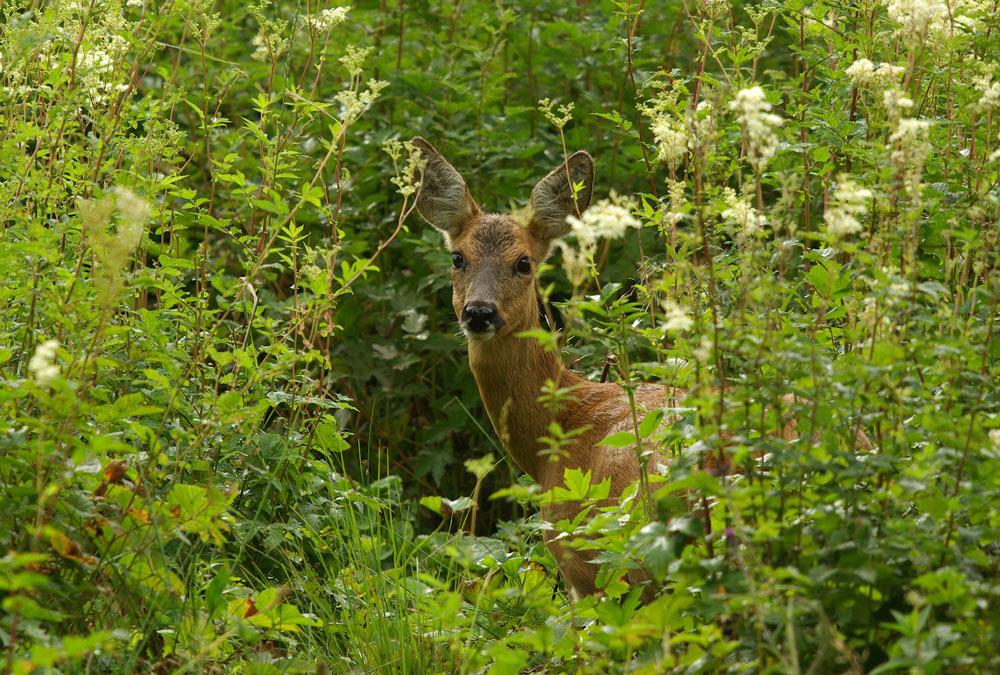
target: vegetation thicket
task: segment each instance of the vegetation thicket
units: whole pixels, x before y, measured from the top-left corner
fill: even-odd
[[[997,0],[934,0],[634,2],[630,0],[368,3],[350,7],[298,1],[7,0],[0,3],[0,658],[4,672],[753,673],[987,673],[1000,671],[1000,343],[995,337],[1000,295],[1000,43]],[[576,149],[591,152],[598,166],[593,201],[539,272],[538,292],[554,329],[530,334],[590,379],[685,388],[687,399],[605,442],[671,455],[667,467],[645,465],[644,484],[612,508],[599,504],[609,488],[584,471],[567,471],[564,485],[545,495],[507,461],[481,405],[450,304],[449,252],[413,211],[422,160],[407,139],[425,136],[455,164],[486,211],[519,210],[534,183]],[[601,593],[572,602],[542,539],[544,529],[597,556]],[[556,499],[589,503],[574,521],[543,522],[537,508]],[[645,605],[625,573],[641,565],[655,581],[656,598]],[[549,427],[545,453],[557,458],[582,430]],[[553,408],[574,394],[551,386],[537,393]],[[773,434],[797,419],[796,441]],[[859,430],[873,441],[870,452],[854,449]]]

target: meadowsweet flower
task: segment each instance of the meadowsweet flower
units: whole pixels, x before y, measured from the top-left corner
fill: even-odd
[[[665,212],[663,221],[665,225],[671,226],[675,226],[681,222],[687,215],[681,210],[687,202],[684,196],[685,188],[685,182],[670,180],[669,183],[668,193],[670,201],[670,210]]]
[[[614,239],[619,238],[630,228],[639,228],[642,224],[631,214],[636,207],[634,200],[623,197],[611,190],[608,199],[603,199],[588,208],[579,218],[572,215],[567,217],[566,222],[570,224],[572,233],[581,244],[595,243],[601,239]]]
[[[760,172],[777,150],[778,140],[773,130],[783,124],[782,117],[770,112],[773,107],[767,100],[763,89],[759,85],[754,87],[740,90],[733,101],[728,104],[729,109],[736,112],[747,148],[747,159],[756,172]]]
[[[889,18],[900,26],[896,31],[908,45],[915,46],[934,41],[946,36],[949,24],[949,8],[945,0],[887,0],[885,4]]]
[[[323,9],[319,14],[306,17],[305,22],[310,28],[317,32],[325,32],[345,21],[351,8],[346,5],[341,7]]]
[[[737,226],[736,236],[738,240],[743,241],[749,240],[761,233],[766,223],[766,218],[755,209],[750,203],[749,197],[745,195],[738,196],[735,191],[730,188],[724,188],[724,199],[729,208],[722,212],[723,219]]]
[[[576,288],[582,284],[593,264],[593,257],[596,252],[597,244],[601,239],[611,239],[620,238],[628,229],[641,227],[641,222],[632,215],[637,206],[635,200],[621,196],[611,190],[608,198],[591,205],[580,217],[568,216],[565,221],[572,227],[570,233],[576,238],[577,246],[575,247],[561,239],[556,241],[556,246],[562,253],[563,264],[568,278]]]
[[[350,89],[339,92],[335,97],[343,106],[343,111],[341,121],[344,127],[348,126],[358,119],[379,98],[381,90],[388,86],[388,82],[369,79],[366,91]]]
[[[861,87],[876,88],[897,83],[905,72],[905,68],[887,63],[881,63],[877,67],[869,60],[865,58],[860,58],[844,71],[856,86]]]
[[[721,16],[728,11],[729,5],[728,0],[702,0],[702,8],[706,16],[713,19]]]
[[[896,88],[889,88],[883,94],[883,104],[890,119],[898,119],[904,111],[911,110],[914,106],[912,99],[906,97],[902,91]]]
[[[122,271],[126,266],[132,253],[140,245],[145,229],[145,224],[151,214],[151,205],[127,188],[119,186],[114,189],[114,200],[110,194],[98,199],[91,200],[79,199],[77,203],[88,245],[93,251],[96,261],[93,271],[94,284],[97,289],[100,303],[107,305],[115,298],[122,285]],[[116,207],[119,215],[115,231],[108,231]]]
[[[691,127],[692,115],[686,119],[677,113],[678,101],[682,95],[687,93],[682,83],[678,80],[668,85],[655,79],[651,85],[658,89],[656,96],[641,105],[642,114],[650,119],[650,128],[658,149],[657,160],[668,164],[671,169],[675,169],[688,150],[693,148]]]
[[[1000,449],[1000,429],[992,429],[988,432],[988,436],[992,444],[998,449]]]
[[[985,74],[987,75],[978,76],[973,79],[973,86],[981,93],[981,97],[978,102],[979,106],[986,110],[1000,106],[1000,80],[996,81],[992,81],[992,74]]]
[[[364,61],[375,47],[358,48],[353,45],[347,45],[345,54],[339,60],[346,68],[351,77],[356,77],[361,74]]]
[[[269,54],[268,44],[263,33],[258,33],[251,39],[251,45],[256,49],[251,55],[252,59],[264,62],[268,60]]]
[[[683,124],[671,116],[664,114],[654,119],[650,128],[658,147],[657,161],[668,163],[671,168],[675,168],[687,152],[689,136],[688,131]]]
[[[668,332],[685,332],[691,329],[694,324],[693,320],[685,309],[672,300],[667,299],[662,302],[662,306],[666,314],[665,319],[664,330]]]
[[[37,345],[34,353],[27,366],[29,372],[33,375],[38,386],[45,388],[49,387],[51,383],[61,372],[60,366],[55,363],[56,350],[59,346],[58,340],[51,339]]]
[[[697,348],[694,349],[693,354],[698,361],[702,363],[706,363],[711,359],[713,352],[713,342],[707,338],[703,337],[700,342]]]
[[[553,104],[549,98],[545,98],[538,101],[539,110],[544,114],[546,118],[555,128],[560,130],[564,128],[572,118],[572,112],[576,104],[572,102],[558,107],[558,117],[552,106]]]
[[[388,140],[383,147],[393,160],[395,175],[391,180],[397,187],[402,196],[407,197],[415,193],[421,184],[417,179],[426,163],[426,159],[422,157],[419,149],[411,141],[401,142],[397,140]],[[401,170],[399,166],[399,161],[402,157],[404,150],[406,154],[406,160]]]
[[[890,137],[890,141],[896,148],[891,154],[891,159],[901,169],[909,169],[919,173],[923,163],[930,151],[929,134],[930,123],[926,120],[907,118],[899,120],[895,130]]]
[[[827,227],[826,231],[829,238],[835,241],[839,240],[848,235],[860,232],[863,228],[856,216],[863,214],[867,211],[867,202],[872,199],[873,193],[869,190],[861,187],[846,177],[841,177],[838,187],[834,194],[833,204],[824,212],[824,221]]]

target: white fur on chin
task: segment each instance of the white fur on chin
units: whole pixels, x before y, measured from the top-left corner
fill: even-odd
[[[483,341],[488,340],[494,337],[496,333],[496,329],[492,327],[485,331],[477,332],[472,331],[467,327],[463,325],[461,328],[468,340]]]

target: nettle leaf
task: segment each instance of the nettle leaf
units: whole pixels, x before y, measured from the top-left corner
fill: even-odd
[[[437,496],[425,496],[420,499],[420,504],[425,507],[443,517],[449,517],[455,513],[464,511],[474,506],[474,501],[468,497],[463,497],[453,500]]]
[[[585,474],[581,469],[566,469],[564,473],[565,488],[557,485],[551,492],[553,501],[557,502],[568,501],[599,500],[606,499],[610,491],[610,478],[605,479],[596,485],[591,485],[592,472],[588,470]]]

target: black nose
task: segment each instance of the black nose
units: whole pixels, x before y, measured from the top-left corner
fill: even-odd
[[[491,303],[472,302],[466,305],[463,309],[461,316],[461,321],[464,327],[468,330],[475,333],[484,332],[492,328],[498,330],[502,327],[503,321],[500,317],[497,307]]]

